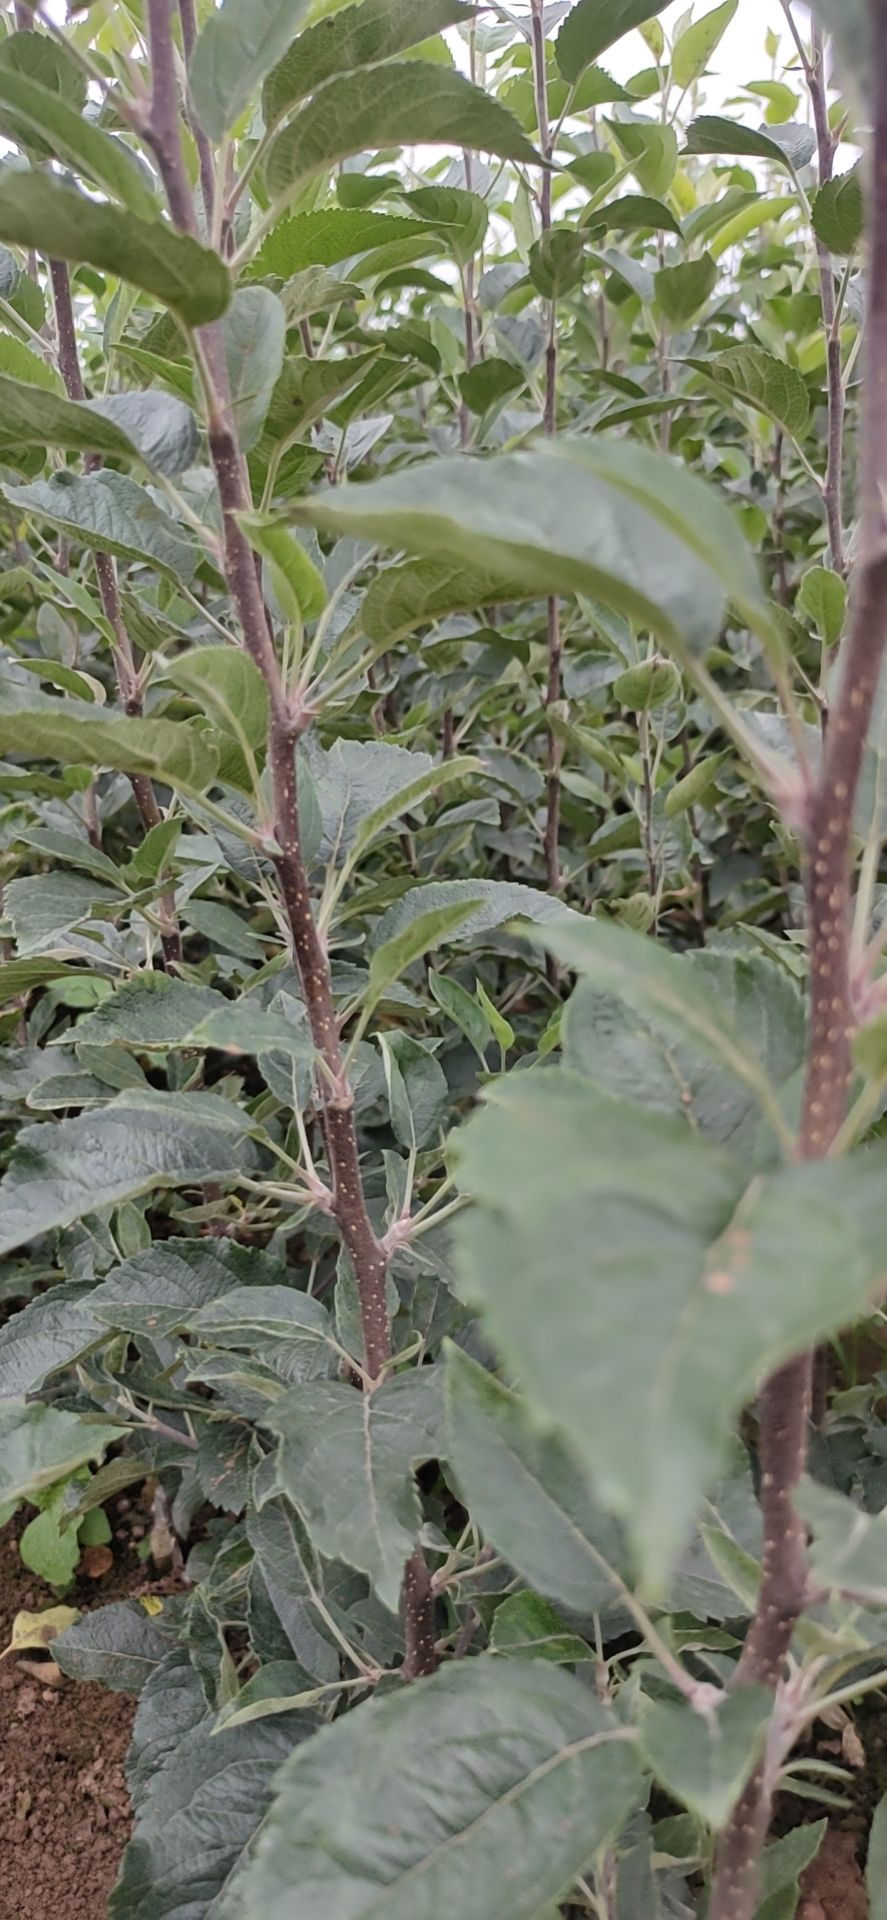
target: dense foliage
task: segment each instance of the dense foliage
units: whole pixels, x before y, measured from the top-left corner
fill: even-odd
[[[84,1546],[108,1538],[107,1503],[145,1486],[165,1594],[52,1617],[64,1672],[140,1694],[129,1770],[137,1824],[110,1907],[115,1920],[578,1920],[794,1920],[798,1883],[852,1774],[809,1743],[816,1722],[852,1732],[853,1702],[887,1684],[887,1445],[879,1341],[887,1227],[884,921],[887,416],[887,7],[882,0],[823,0],[819,25],[776,3],[759,68],[712,114],[704,77],[738,0],[674,16],[648,0],[466,5],[463,0],[222,0],[99,0],[68,22],[20,2],[0,38],[0,770],[3,898],[0,1240],[0,1504],[28,1513],[20,1552],[64,1600]],[[873,1915],[885,1920],[886,1812],[869,1843]],[[640,27],[647,63],[623,85],[606,61]]]

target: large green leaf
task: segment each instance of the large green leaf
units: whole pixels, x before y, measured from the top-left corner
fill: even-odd
[[[558,66],[565,79],[575,82],[587,66],[599,59],[600,55],[634,28],[663,11],[668,0],[579,0],[560,27],[555,48]]]
[[[308,0],[222,0],[221,6],[209,12],[196,43],[189,65],[188,82],[191,102],[199,124],[212,141],[219,141],[250,104],[256,91],[284,52],[308,7]]]
[[[158,389],[134,390],[124,393],[106,394],[85,404],[92,413],[103,417],[125,434],[143,461],[157,473],[173,477],[195,463],[199,445],[199,433],[196,419],[191,409],[181,398]]]
[[[125,910],[126,903],[123,895],[90,877],[62,870],[11,880],[5,891],[5,908],[12,926],[19,955],[23,958],[70,944],[64,937],[86,920],[118,915]]]
[[[625,1554],[624,1539],[615,1521],[596,1504],[586,1476],[558,1435],[540,1430],[518,1398],[456,1347],[449,1347],[446,1362],[447,1457],[469,1512],[495,1547],[535,1589],[584,1616],[617,1599]]]
[[[414,466],[364,485],[346,485],[295,504],[293,517],[322,529],[421,554],[444,554],[485,572],[514,580],[536,595],[581,593],[616,607],[677,646],[705,651],[718,635],[726,597],[759,620],[768,618],[755,565],[728,507],[715,491],[671,461],[635,445],[601,439],[565,441],[483,461],[444,458]]]
[[[0,127],[14,138],[20,138],[22,130],[43,136],[55,160],[64,162],[122,203],[131,214],[151,222],[159,210],[146,176],[132,154],[122,142],[109,135],[59,94],[19,71],[11,71],[0,60]]]
[[[856,167],[851,171],[824,184],[814,198],[812,210],[813,225],[818,239],[833,253],[843,255],[852,254],[862,237],[865,223],[863,193],[860,168]]]
[[[71,1120],[25,1128],[19,1133],[0,1187],[0,1253],[9,1251],[53,1229],[67,1226],[86,1215],[165,1186],[187,1186],[248,1171],[255,1163],[247,1116],[231,1103],[213,1094],[163,1093],[148,1089],[120,1094],[103,1110]]]
[[[700,1499],[722,1471],[732,1423],[740,1407],[772,1367],[844,1325],[865,1308],[883,1269],[883,1237],[887,1223],[884,1153],[879,1149],[825,1167],[789,1166],[747,1189],[740,1165],[722,1150],[696,1138],[681,1124],[608,1096],[566,1070],[513,1076],[490,1089],[488,1109],[459,1135],[461,1184],[476,1204],[456,1227],[464,1293],[487,1309],[493,1339],[518,1373],[529,1401],[562,1428],[604,1502],[626,1523],[648,1590],[661,1593]],[[539,1315],[539,1274],[545,1275],[545,1311]]]
[[[658,1778],[679,1804],[685,1805],[716,1830],[725,1826],[762,1752],[767,1727],[773,1708],[773,1693],[763,1687],[742,1686],[731,1695],[724,1695],[716,1709],[701,1714],[686,1701],[643,1700],[639,1726],[644,1753]]]
[[[0,1407],[0,1510],[68,1476],[81,1466],[102,1456],[106,1449],[121,1437],[121,1428],[83,1418],[60,1409],[22,1400],[9,1400]]]
[[[272,275],[285,279],[313,265],[331,266],[373,251],[395,241],[420,239],[432,232],[426,222],[406,216],[382,214],[374,211],[331,207],[296,213],[281,220],[267,236],[251,264],[250,277]]]
[[[305,180],[355,153],[396,145],[425,144],[477,148],[500,157],[531,163],[539,158],[514,116],[498,102],[453,69],[424,62],[405,61],[374,68],[362,68],[329,81],[275,138],[266,162],[265,177],[272,200],[283,207],[294,197]]]
[[[810,1551],[811,1565],[818,1587],[850,1592],[865,1605],[887,1607],[887,1513],[868,1514],[841,1492],[808,1479],[803,1483],[798,1496],[798,1510],[812,1531],[813,1537]]]
[[[686,153],[697,155],[712,155],[736,157],[760,157],[790,169],[795,157],[792,141],[778,141],[772,128],[752,129],[723,116],[702,115],[693,121],[687,133]],[[804,134],[809,130],[799,127],[798,133]],[[799,156],[799,164],[806,163]]]
[[[147,490],[127,476],[106,469],[81,476],[68,469],[30,484],[3,489],[12,508],[51,524],[82,545],[155,568],[178,580],[191,581],[201,555],[192,538],[156,503]]]
[[[405,1561],[415,1546],[422,1517],[412,1469],[441,1451],[440,1375],[433,1369],[421,1369],[396,1376],[368,1394],[340,1381],[313,1381],[300,1386],[269,1409],[268,1422],[280,1436],[279,1484],[302,1514],[316,1549],[327,1558],[339,1559],[367,1574],[386,1607],[397,1608]]]
[[[50,759],[64,765],[75,764],[145,774],[191,790],[201,791],[213,781],[218,755],[210,739],[188,723],[159,720],[138,720],[100,710],[84,702],[55,700],[35,693],[22,706],[5,697],[0,704],[0,751]]]
[[[777,963],[763,957],[697,952],[680,956],[612,922],[596,919],[552,928],[537,937],[581,978],[564,1017],[564,1052],[568,1064],[615,1093],[662,1111],[683,1115],[691,1126],[720,1143],[751,1147],[761,1110],[778,1115],[774,1090],[797,1074],[804,1057],[805,1025],[803,1003],[796,984]]]
[[[81,1019],[76,1030],[78,1044],[126,1047],[136,1052],[163,1050],[175,1047],[250,1053],[278,1050],[295,1055],[309,1065],[313,1059],[312,1045],[304,1027],[287,1023],[281,1016],[264,1009],[249,995],[232,1002],[214,989],[187,982],[151,969],[134,975]]]
[[[630,1733],[616,1723],[589,1688],[545,1661],[479,1660],[452,1664],[429,1680],[366,1706],[306,1744],[288,1760],[280,1775],[275,1801],[231,1920],[291,1920],[294,1888],[305,1912],[336,1920],[433,1920],[448,1912],[464,1920],[534,1920],[544,1903],[564,1892],[601,1847],[617,1833],[644,1793]]]
[[[161,1338],[186,1329],[200,1311],[228,1293],[256,1284],[262,1287],[279,1282],[284,1270],[267,1255],[230,1241],[174,1239],[154,1242],[145,1252],[134,1255],[113,1270],[89,1297],[90,1310],[101,1324],[110,1329]]]
[[[231,277],[219,255],[157,220],[149,221],[73,192],[41,172],[5,172],[0,183],[0,240],[35,249],[74,263],[86,262],[104,272],[116,275],[156,297],[190,326],[204,325],[223,314],[231,296]]]
[[[284,1634],[302,1666],[317,1681],[325,1684],[339,1677],[339,1653],[322,1618],[323,1598],[323,1575],[301,1517],[284,1497],[277,1497],[247,1511],[247,1535],[256,1557],[256,1569]]]
[[[31,1393],[48,1377],[106,1337],[105,1328],[93,1316],[81,1289],[64,1286],[50,1289],[9,1318],[0,1331],[0,1400]]]
[[[135,1810],[135,1827],[108,1909],[110,1920],[212,1920],[237,1911],[241,1880],[267,1813],[275,1773],[299,1742],[312,1735],[318,1722],[310,1713],[282,1715],[214,1734],[215,1715],[208,1711],[200,1677],[182,1653],[170,1654],[150,1675],[141,1692],[126,1771]]]
[[[327,81],[340,75],[389,60],[435,34],[472,17],[471,8],[461,0],[360,0],[360,4],[344,7],[327,18],[316,20],[299,37],[266,79],[262,100],[266,127],[274,127],[293,106]]]

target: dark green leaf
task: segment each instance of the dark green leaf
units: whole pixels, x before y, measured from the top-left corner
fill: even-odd
[[[529,163],[539,159],[516,119],[500,103],[451,68],[409,61],[359,70],[328,82],[277,136],[268,155],[265,172],[271,198],[283,207],[294,197],[304,180],[350,155],[367,149],[416,143],[458,145]]]
[[[683,327],[709,299],[717,280],[717,266],[711,255],[706,252],[697,260],[662,269],[656,273],[654,281],[656,302],[665,317],[673,327]]]
[[[865,218],[860,170],[858,166],[847,174],[834,179],[823,186],[813,200],[812,216],[814,229],[819,240],[832,252],[839,255],[848,255],[854,251],[864,232]]]
[[[803,378],[795,368],[755,345],[745,345],[706,359],[692,358],[687,362],[715,385],[766,414],[792,435],[801,436],[807,426],[810,410],[809,396]]]
[[[16,511],[27,513],[60,529],[82,545],[155,568],[187,583],[192,578],[200,558],[200,550],[142,486],[128,477],[107,469],[80,476],[67,469],[29,485],[5,488],[5,497]]]
[[[451,1912],[463,1920],[536,1920],[541,1905],[561,1893],[622,1825],[643,1794],[630,1736],[581,1683],[547,1662],[491,1660],[456,1663],[416,1686],[364,1706],[359,1715],[321,1733],[287,1761],[238,1912],[241,1918],[260,1912],[265,1920],[290,1920],[294,1885],[304,1906],[331,1920],[389,1920]]]
[[[20,1132],[0,1188],[0,1251],[6,1252],[53,1228],[64,1227],[88,1214],[163,1186],[191,1185],[249,1170],[254,1163],[247,1116],[231,1103],[212,1094],[178,1094],[147,1091],[121,1093],[102,1111],[76,1119],[26,1128]]]
[[[555,46],[557,63],[564,78],[571,82],[577,80],[585,68],[632,29],[665,10],[666,0],[578,0],[560,27]]]
[[[142,772],[190,790],[201,791],[213,780],[218,758],[211,742],[191,725],[164,720],[134,720],[90,706],[86,703],[54,700],[31,695],[27,705],[0,703],[0,750],[51,759],[62,765],[72,764],[113,768],[127,772]]]
[[[98,1682],[112,1690],[139,1692],[149,1677],[170,1652],[170,1638],[137,1602],[131,1600],[111,1604],[85,1614],[82,1619],[53,1642],[53,1655],[64,1672],[78,1682]]]
[[[187,325],[200,326],[220,316],[231,298],[231,282],[227,267],[216,253],[157,220],[149,221],[76,193],[40,172],[6,172],[0,182],[0,239],[76,263],[83,262],[128,281],[161,300]]]
[[[344,7],[308,26],[269,75],[263,90],[263,112],[267,128],[274,127],[293,106],[326,82],[356,69],[373,66],[397,56],[442,30],[472,18],[472,10],[460,0],[361,0],[361,4]]]
[[[0,125],[15,139],[32,132],[42,135],[54,159],[63,161],[122,203],[130,213],[150,222],[157,216],[157,204],[146,177],[132,153],[120,141],[110,136],[58,93],[17,71],[9,71],[0,59]]]

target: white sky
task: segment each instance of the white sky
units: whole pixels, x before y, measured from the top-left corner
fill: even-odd
[[[743,83],[770,78],[770,63],[765,54],[764,43],[768,27],[780,32],[783,42],[782,58],[788,58],[792,44],[779,0],[739,0],[737,11],[710,63],[710,76],[704,83],[705,102],[710,109],[717,106]],[[602,62],[618,79],[624,79],[649,64],[650,56],[639,34],[635,31],[602,57]],[[688,10],[689,0],[676,0],[659,17],[666,30]],[[693,11],[696,20],[711,9],[705,0],[694,0]],[[798,7],[798,22],[806,34],[806,9]]]

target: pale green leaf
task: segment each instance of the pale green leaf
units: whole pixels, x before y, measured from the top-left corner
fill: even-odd
[[[309,0],[222,0],[222,4],[209,12],[196,43],[189,65],[188,83],[191,102],[199,125],[212,141],[219,141],[250,104],[255,92],[284,53],[307,10]]]
[[[371,958],[367,990],[364,999],[364,1016],[368,1015],[379,1003],[388,989],[415,960],[465,929],[465,923],[477,910],[481,903],[477,897],[462,897],[441,906],[435,906],[414,915],[391,937],[376,944]],[[465,883],[469,896],[473,896],[471,883]]]
[[[236,1913],[238,1920],[290,1920],[294,1886],[305,1909],[335,1920],[429,1920],[448,1911],[463,1920],[535,1920],[541,1906],[563,1892],[630,1815],[644,1793],[631,1737],[580,1682],[546,1661],[508,1662],[493,1658],[451,1664],[429,1680],[373,1702],[310,1741],[288,1760]]]
[[[106,1449],[121,1438],[120,1428],[35,1402],[7,1400],[0,1409],[0,1509],[16,1503],[67,1477],[84,1464],[101,1458]]]
[[[591,1661],[594,1657],[584,1641],[569,1630],[555,1609],[537,1593],[523,1592],[509,1597],[497,1608],[490,1636],[490,1648],[492,1652],[513,1657],[545,1659],[560,1664],[578,1664]]]
[[[428,63],[408,61],[361,69],[328,82],[275,138],[266,162],[265,175],[271,199],[282,207],[290,202],[306,179],[355,153],[383,147],[415,144],[461,146],[532,164],[539,156],[508,109],[453,69]]]
[[[726,596],[760,621],[769,619],[755,565],[726,503],[693,474],[642,447],[599,439],[559,442],[485,461],[439,458],[361,485],[346,485],[297,503],[293,516],[317,527],[421,554],[440,555],[517,582],[536,595],[581,593],[618,608],[640,624],[652,626],[675,646],[706,650],[719,632]]]
[[[262,102],[266,127],[273,128],[294,105],[328,81],[359,68],[370,67],[393,58],[444,29],[471,19],[471,9],[460,0],[360,0],[360,4],[343,7],[330,17],[313,22],[302,33],[266,79]]]
[[[824,566],[813,566],[802,577],[796,601],[796,610],[809,620],[826,646],[834,647],[840,639],[844,628],[848,596],[846,584],[839,574]]]
[[[120,1094],[102,1110],[74,1119],[21,1129],[0,1187],[0,1252],[7,1252],[54,1228],[66,1227],[85,1215],[164,1186],[187,1186],[248,1172],[255,1163],[248,1116],[230,1102],[210,1093],[163,1093],[150,1089]]]
[[[762,1752],[767,1726],[773,1710],[773,1693],[762,1687],[744,1685],[731,1694],[722,1696],[720,1706],[706,1713],[695,1711],[689,1701],[643,1700],[639,1721],[642,1749],[659,1780],[679,1804],[683,1804],[715,1830],[720,1830],[727,1822]]]
[[[786,1167],[752,1186],[734,1223],[747,1182],[738,1162],[676,1122],[603,1094],[572,1073],[544,1070],[499,1081],[488,1093],[488,1109],[458,1136],[461,1185],[476,1203],[456,1226],[463,1291],[487,1310],[492,1338],[518,1374],[529,1401],[567,1434],[601,1498],[625,1523],[651,1593],[664,1587],[672,1560],[687,1536],[699,1498],[722,1471],[733,1419],[769,1370],[849,1322],[864,1309],[881,1273],[887,1212],[882,1151],[872,1150],[839,1164]],[[545,1273],[545,1313],[538,1313],[538,1274]]]
[[[204,325],[222,315],[231,298],[231,282],[227,267],[217,254],[158,220],[149,221],[74,192],[43,173],[6,171],[0,181],[0,239],[76,263],[84,262],[135,285],[167,305],[189,326]]]
[[[448,944],[451,939],[474,939],[515,919],[546,923],[573,916],[573,910],[543,891],[516,883],[481,879],[434,882],[409,890],[384,913],[374,929],[373,942],[376,947],[389,943],[408,931],[415,920],[459,906],[471,906],[469,912],[446,928],[441,923],[433,944]]]
[[[125,393],[107,394],[86,403],[86,407],[94,414],[112,423],[126,436],[143,461],[157,473],[173,477],[195,463],[199,445],[199,432],[196,419],[191,409],[181,398],[158,389],[135,390]]]
[[[674,42],[671,59],[671,76],[675,85],[684,91],[702,77],[715,50],[736,12],[738,0],[724,0],[721,4],[683,28]]]
[[[808,1479],[798,1492],[798,1510],[812,1531],[810,1554],[811,1567],[818,1586],[853,1593],[863,1605],[887,1607],[887,1513],[868,1514],[844,1494]]]
[[[233,411],[242,450],[249,451],[260,437],[274,390],[283,366],[286,332],[286,318],[280,299],[266,287],[250,286],[236,290],[222,324],[226,359]]]
[[[61,701],[34,694],[21,706],[5,698],[0,705],[0,751],[21,753],[67,765],[74,764],[144,773],[190,790],[202,791],[214,779],[218,756],[207,737],[189,724],[164,720],[138,720],[96,709],[83,702]]]
[[[105,1338],[105,1330],[91,1313],[85,1296],[78,1288],[54,1287],[33,1300],[8,1319],[0,1331],[0,1400],[31,1393],[50,1376]]]
[[[250,512],[238,514],[238,524],[253,548],[269,565],[271,579],[278,602],[289,620],[312,621],[320,617],[328,598],[323,576],[298,539],[272,515]]]

